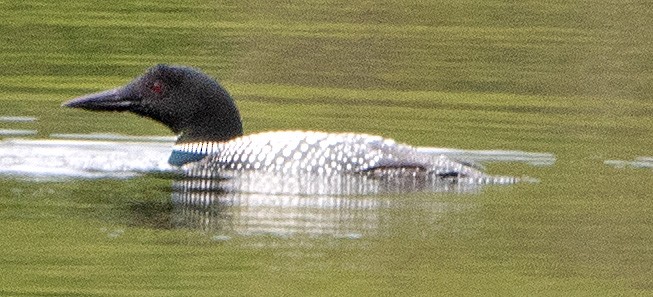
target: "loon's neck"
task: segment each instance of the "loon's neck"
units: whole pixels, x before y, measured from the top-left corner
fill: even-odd
[[[178,133],[177,143],[208,142],[218,142],[227,141],[243,135],[242,123],[239,112],[232,98],[224,90],[220,89],[223,93],[219,94],[219,100],[203,100],[203,106],[190,117],[185,118],[170,126],[174,132]]]
[[[193,124],[182,129],[181,129],[176,142],[178,144],[184,143],[205,142],[221,142],[230,140],[243,135],[242,124],[237,114],[235,116],[230,118],[223,116],[214,116],[203,119],[197,119],[193,120]]]
[[[202,159],[207,155],[214,152],[208,148],[215,146],[217,142],[224,142],[242,136],[243,134],[241,121],[236,109],[235,113],[226,113],[230,116],[214,116],[208,115],[204,117],[194,118],[191,124],[180,130],[175,147],[169,158],[168,163],[174,166],[181,166],[185,164],[198,161]]]

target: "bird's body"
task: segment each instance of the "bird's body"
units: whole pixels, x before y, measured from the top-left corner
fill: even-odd
[[[415,175],[430,175],[442,177],[461,176],[482,176],[481,172],[476,169],[440,155],[432,155],[418,152],[414,147],[397,143],[393,140],[367,134],[345,133],[330,133],[311,131],[275,131],[249,135],[222,142],[205,142],[183,143],[175,145],[169,162],[174,165],[182,165],[194,161],[200,161],[217,169],[244,170],[256,170],[286,174],[313,174],[328,175],[336,173],[386,175],[394,174]]]
[[[267,132],[243,136],[242,125],[239,113],[232,98],[216,81],[198,70],[181,66],[156,65],[124,87],[84,96],[67,102],[64,106],[96,110],[119,111],[130,111],[159,121],[180,135],[169,160],[172,165],[188,168],[199,167],[212,170],[252,170],[288,174],[316,174],[321,175],[344,174],[362,174],[378,176],[426,176],[436,178],[452,178],[463,177],[482,178],[487,176],[479,170],[465,163],[452,160],[444,156],[423,153],[408,145],[396,143],[392,140],[367,134],[300,131],[287,131]]]

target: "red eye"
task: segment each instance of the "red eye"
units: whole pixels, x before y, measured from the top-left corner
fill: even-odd
[[[161,93],[163,88],[162,84],[158,81],[155,81],[150,88],[152,91],[153,92],[159,94]]]

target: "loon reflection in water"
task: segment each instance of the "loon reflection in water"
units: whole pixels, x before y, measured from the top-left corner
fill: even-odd
[[[242,125],[238,109],[230,95],[213,79],[201,72],[192,68],[180,66],[156,65],[125,86],[102,92],[83,96],[63,104],[68,107],[105,111],[129,111],[158,121],[166,125],[179,136],[169,160],[170,164],[181,167],[189,177],[208,178],[224,178],[223,173],[232,170],[243,172],[255,171],[289,176],[304,175],[330,176],[350,175],[374,178],[416,178],[418,183],[422,180],[433,180],[438,183],[444,180],[459,182],[483,184],[507,184],[517,182],[515,178],[489,176],[468,163],[453,160],[440,154],[429,154],[407,145],[396,143],[390,139],[364,134],[293,131],[268,132],[243,136]]]
[[[209,178],[183,178],[175,180],[173,184],[173,190],[180,192],[215,192],[230,193],[234,192],[275,195],[355,195],[424,192],[475,193],[482,184],[464,179],[455,182],[445,179],[435,179],[417,176],[396,176],[392,177],[349,174],[323,175],[310,174],[298,175],[292,175],[253,171],[222,170],[219,177]],[[182,202],[191,204],[206,205],[213,203],[213,198],[209,199],[201,195],[196,195]]]
[[[363,237],[371,237],[391,232],[387,223],[392,221],[393,209],[420,209],[412,212],[415,220],[428,222],[434,227],[447,214],[473,210],[478,206],[471,200],[439,201],[418,196],[413,199],[395,199],[391,196],[350,196],[328,195],[311,196],[297,195],[276,195],[270,200],[270,195],[238,192],[226,193],[211,191],[195,191],[195,185],[186,181],[177,181],[172,196],[171,225],[161,227],[185,228],[194,229],[216,234],[214,240],[226,240],[232,236],[266,235],[279,236],[310,235],[331,236],[347,239],[357,239]],[[216,180],[204,180],[205,186],[215,187]]]

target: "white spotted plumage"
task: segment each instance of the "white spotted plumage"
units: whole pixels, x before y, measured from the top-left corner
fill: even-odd
[[[256,170],[288,174],[314,173],[327,174],[379,171],[383,172],[393,170],[397,172],[407,168],[429,172],[438,175],[455,173],[461,176],[484,176],[480,171],[445,157],[418,153],[412,146],[397,144],[394,140],[365,134],[316,132],[310,131],[278,131],[247,135],[223,142],[175,144],[174,150],[190,153],[207,154],[205,158],[198,162],[185,165],[191,168],[215,169]]]

